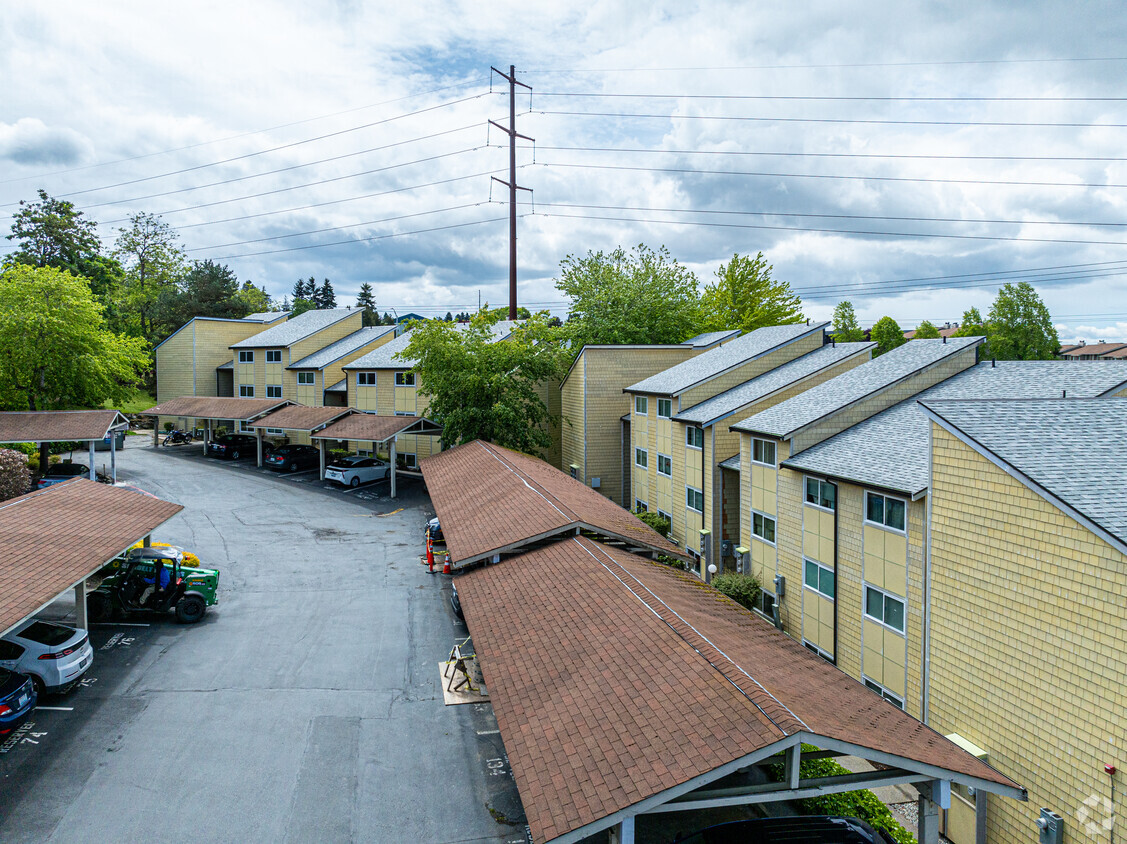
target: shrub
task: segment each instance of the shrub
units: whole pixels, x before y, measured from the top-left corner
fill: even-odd
[[[668,537],[671,529],[671,523],[670,519],[656,512],[638,510],[634,513],[639,519],[652,528],[664,537]]]
[[[714,588],[748,609],[752,609],[756,606],[760,596],[761,588],[757,579],[751,575],[732,572],[720,574],[712,578],[711,583]]]
[[[174,423],[170,421],[163,422],[163,428],[166,433],[171,432],[174,428]]]
[[[31,484],[31,475],[28,468],[26,456],[20,452],[10,449],[0,449],[0,502],[23,494],[29,491]]]

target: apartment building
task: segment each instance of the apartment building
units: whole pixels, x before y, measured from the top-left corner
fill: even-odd
[[[560,394],[562,414],[560,468],[622,506],[630,507],[623,494],[624,457],[629,441],[628,427],[621,422],[623,416],[630,413],[631,397],[623,391],[626,387],[702,353],[718,347],[740,335],[738,330],[700,334],[680,344],[630,345],[587,345],[580,350],[560,384]]]
[[[694,554],[699,554],[699,531],[704,525],[705,491],[713,488],[714,461],[705,462],[704,430],[698,426],[675,426],[672,417],[823,346],[825,323],[764,327],[747,334],[624,388],[630,402],[626,456],[631,465],[623,480],[624,492],[633,508],[659,512],[671,519],[673,540]]]
[[[925,400],[920,404],[928,428],[928,563],[924,571],[927,627],[925,720],[942,734],[957,735],[1002,773],[1019,778],[1029,791],[1028,802],[985,800],[985,794],[954,786],[944,831],[955,844],[1016,844],[1038,840],[1037,817],[1042,806],[1062,816],[1065,844],[1114,841],[1121,837],[1116,815],[1122,805],[1122,773],[1112,771],[1127,764],[1127,623],[1127,507],[1127,399],[1058,399],[1050,400]],[[1101,362],[1065,365],[1075,371]]]
[[[344,367],[348,364],[394,339],[396,326],[371,326],[364,327],[329,345],[317,350],[286,367],[287,372],[295,373],[296,389],[295,394],[297,403],[308,406],[347,406],[347,394]]]

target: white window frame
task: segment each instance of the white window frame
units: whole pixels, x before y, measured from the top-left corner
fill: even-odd
[[[644,396],[634,396],[634,409],[635,415],[644,416],[648,416],[648,397]]]
[[[659,452],[657,456],[657,475],[672,478],[672,459],[670,455],[666,455]],[[662,471],[662,462],[663,460],[667,461],[669,472]]]
[[[672,518],[671,514],[664,511],[658,508],[656,512],[662,517],[672,523]]]
[[[704,501],[703,490],[686,485],[686,507],[689,509],[702,515],[704,514]],[[694,506],[690,500],[690,493],[696,493],[700,498],[700,507],[698,508]]]
[[[417,455],[411,452],[407,452],[402,454],[405,467],[410,468],[417,468]]]
[[[904,710],[904,701],[900,696],[893,693],[881,684],[873,680],[866,675],[862,674],[862,680],[866,687],[871,691],[878,694],[886,700]]]
[[[776,546],[777,535],[777,518],[768,514],[764,513],[760,511],[752,510],[752,536],[756,539],[772,546]],[[776,539],[768,539],[761,535],[755,532],[755,517],[758,516],[762,519],[769,520],[773,526],[773,533]]]
[[[266,385],[266,398],[283,398],[283,390],[282,385]],[[273,394],[272,391],[276,391],[276,394]]]
[[[635,446],[634,465],[639,468],[644,468],[648,469],[648,450]]]
[[[900,497],[877,493],[866,490],[863,503],[863,519],[865,524],[873,525],[901,534],[907,534],[908,512],[908,501]],[[904,528],[898,528],[883,521],[879,522],[869,520],[869,497],[879,497],[885,502],[882,506],[882,511],[887,518],[887,500],[899,501],[903,505],[904,519]]]
[[[357,386],[376,386],[376,372],[357,372]]]
[[[863,585],[862,608],[864,618],[878,624],[887,629],[902,636],[906,636],[907,620],[907,601],[903,598],[886,590],[876,587],[865,581]],[[902,607],[903,629],[898,628],[886,622],[883,617],[885,613],[885,604],[890,599],[899,603]],[[868,613],[868,594],[870,590],[883,596],[882,607],[882,618],[877,618]]]
[[[265,362],[268,364],[280,364],[282,361],[282,349],[267,349],[265,353]]]
[[[241,364],[254,363],[254,350],[239,350],[239,358],[238,362]]]
[[[704,432],[702,427],[696,426],[686,426],[686,447],[699,451],[703,451],[704,437]],[[700,446],[691,440],[695,440],[694,432],[699,432],[700,436]]]
[[[658,398],[657,401],[657,418],[671,418],[672,414],[672,399]]]
[[[394,415],[401,417],[414,417],[417,415],[415,411],[395,411]]]
[[[241,398],[255,398],[255,388],[253,384],[248,385],[246,384],[240,384],[239,389]]]
[[[239,433],[255,434],[255,429],[250,427],[249,423],[245,420],[240,420],[239,425]]]
[[[837,501],[837,486],[824,479],[812,476],[805,476],[803,482],[803,492],[804,504],[826,512],[835,513]],[[828,485],[834,489],[834,508],[828,508],[821,504],[821,489],[822,485]],[[807,485],[811,482],[819,483],[818,502],[810,502],[807,497],[808,493]]]
[[[836,575],[831,567],[806,557],[803,557],[803,587],[829,600],[836,601]],[[808,565],[817,566],[819,575],[818,579],[819,583],[818,586],[812,586],[807,582],[806,571]],[[821,588],[822,572],[827,573],[833,580],[833,595],[826,594]]]
[[[415,387],[416,385],[415,373],[408,371],[399,371],[395,373],[395,386],[400,387]]]
[[[803,638],[802,643],[805,647],[830,663],[834,663],[834,659],[830,654],[807,639]]]
[[[773,469],[777,468],[777,445],[774,441],[758,438],[752,438],[751,461],[758,465],[768,466]],[[769,462],[765,460],[757,459],[755,455],[757,446],[761,446],[765,448],[769,445],[774,459]]]
[[[634,508],[635,512],[639,511],[645,512],[649,512],[648,503],[640,499],[636,498],[634,504]]]
[[[311,386],[315,385],[315,372],[297,372],[297,384],[300,386]]]
[[[271,436],[284,436],[284,430],[280,428],[264,428],[264,433]]]

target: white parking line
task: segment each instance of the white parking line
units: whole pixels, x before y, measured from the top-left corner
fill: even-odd
[[[492,735],[496,735],[500,733],[500,729],[494,730],[478,731],[475,733],[479,736]]]
[[[137,623],[115,622],[91,622],[89,626],[110,626],[141,627],[147,627],[152,626],[148,623]]]
[[[41,706],[36,706],[36,710],[63,711],[73,711],[73,707],[63,707]]]

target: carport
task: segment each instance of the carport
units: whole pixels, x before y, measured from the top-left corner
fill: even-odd
[[[74,591],[77,627],[87,627],[85,580],[138,541],[148,543],[151,533],[184,508],[180,505],[118,487],[101,484],[78,478],[0,503],[0,632],[2,636],[70,590]]]
[[[326,466],[324,441],[314,438],[315,434],[342,417],[360,412],[352,408],[332,407],[308,407],[303,405],[291,404],[259,418],[248,426],[255,429],[260,441],[263,429],[270,428],[307,433],[315,443],[319,453],[319,479],[324,480]]]
[[[390,498],[397,498],[396,442],[399,435],[415,434],[441,437],[442,426],[424,417],[392,416],[360,412],[354,412],[334,422],[311,436],[313,440],[337,440],[371,442],[374,447],[386,444],[389,448],[390,478]],[[321,477],[324,477],[323,448]]]
[[[1024,788],[873,692],[762,619],[685,573],[629,550],[650,553],[656,545],[641,522],[605,498],[607,509],[594,509],[587,486],[538,460],[476,441],[424,460],[423,471],[455,565],[476,559],[477,567],[458,577],[458,594],[535,842],[576,842],[607,829],[615,843],[633,842],[637,823],[654,823],[652,816],[729,806],[770,803],[909,782],[919,790],[920,844],[938,844],[938,808],[949,808],[951,783],[976,789],[985,813],[987,793],[1025,801]],[[804,778],[801,761],[851,755],[871,762],[876,771]],[[632,537],[625,524],[629,518],[642,527]]]
[[[95,480],[95,444],[109,437],[110,441],[112,480],[116,482],[116,433],[128,429],[130,423],[119,411],[110,410],[20,412],[0,412],[0,443],[36,442],[42,451],[43,444],[58,442],[88,442],[90,478]]]
[[[145,411],[140,415],[158,417],[154,422],[153,445],[157,446],[159,442],[159,416],[168,416],[204,420],[206,429],[203,447],[205,456],[207,443],[211,440],[212,422],[225,420],[250,424],[270,412],[295,403],[290,400],[184,396],[165,401]],[[262,451],[262,431],[257,429],[257,465],[261,467],[263,458]]]

